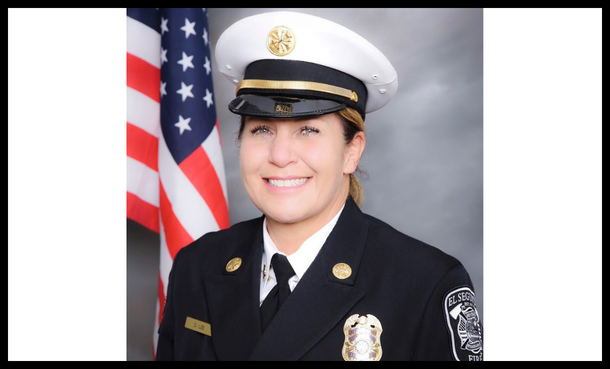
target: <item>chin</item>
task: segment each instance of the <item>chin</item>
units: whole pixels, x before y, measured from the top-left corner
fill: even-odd
[[[270,209],[264,209],[263,213],[269,218],[273,219],[277,222],[289,224],[298,222],[302,220],[306,219],[306,214],[303,212],[293,208],[287,207],[283,207],[281,210],[276,208]],[[285,209],[290,209],[288,211]]]

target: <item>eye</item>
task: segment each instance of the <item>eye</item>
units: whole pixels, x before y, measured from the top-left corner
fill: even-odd
[[[269,127],[263,125],[259,125],[252,129],[251,128],[251,133],[255,135],[266,135],[270,134],[270,130]]]
[[[303,126],[305,127],[301,127],[301,134],[305,136],[309,136],[319,132],[319,130],[317,128],[308,126]]]

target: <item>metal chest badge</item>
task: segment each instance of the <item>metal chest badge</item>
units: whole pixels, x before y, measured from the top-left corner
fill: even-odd
[[[382,349],[380,340],[380,336],[383,330],[380,321],[374,316],[370,314],[364,315],[354,314],[347,319],[344,325],[344,330],[345,338],[342,350],[342,355],[345,361],[380,361],[382,354]]]

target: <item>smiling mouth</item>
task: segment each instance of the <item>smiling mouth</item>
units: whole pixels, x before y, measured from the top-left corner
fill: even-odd
[[[278,187],[295,187],[303,184],[309,180],[309,178],[300,178],[296,179],[285,180],[271,179],[267,179],[267,184],[268,182],[271,186]]]

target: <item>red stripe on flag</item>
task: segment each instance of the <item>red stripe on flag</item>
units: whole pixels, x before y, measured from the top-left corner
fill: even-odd
[[[165,294],[164,291],[164,287],[161,275],[161,273],[159,273],[158,290],[158,298],[159,304],[158,321],[160,326],[162,320],[164,308],[166,300]]]
[[[158,282],[158,300],[159,304],[158,317],[157,316],[158,322],[158,326],[160,326],[162,321],[164,309],[166,301],[166,297],[164,291],[164,287],[162,278],[161,273],[159,273]],[[156,348],[153,341],[153,361],[157,360],[156,359]],[[155,334],[157,333],[156,331]]]
[[[219,143],[222,147],[222,143],[220,129],[218,119],[217,119],[215,123],[216,131],[217,131],[219,140]]]
[[[127,86],[132,88],[144,94],[157,102],[160,102],[160,69],[145,61],[131,54],[127,53]]]
[[[158,321],[158,325],[160,326],[162,321],[164,309],[166,301],[166,297],[164,291],[164,287],[161,275],[161,273],[159,273],[158,284],[158,300],[159,304],[158,317],[157,316]],[[153,343],[153,361],[156,360],[156,348]],[[156,331],[155,334],[157,333]]]
[[[162,219],[167,247],[173,261],[176,254],[180,249],[193,241],[193,238],[188,233],[174,213],[171,203],[161,183],[160,182],[159,187],[161,218]]]
[[[158,171],[158,138],[136,126],[127,122],[127,156],[132,158],[144,164],[153,170]]]
[[[128,218],[136,222],[157,233],[160,233],[159,218],[159,208],[143,200],[134,194],[127,191],[127,218]]]
[[[220,229],[224,229],[229,227],[229,212],[220,181],[213,165],[204,149],[200,146],[179,165],[180,168],[197,190],[207,204],[213,214]]]

